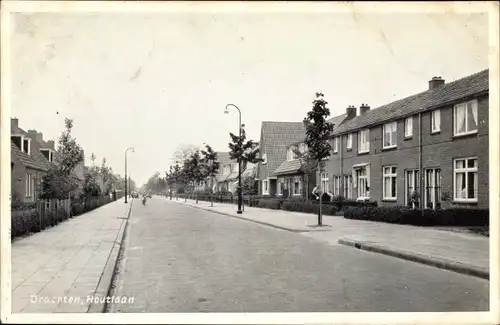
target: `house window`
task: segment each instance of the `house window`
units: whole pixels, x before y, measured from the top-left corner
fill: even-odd
[[[412,137],[413,125],[413,117],[407,117],[405,120],[405,137]]]
[[[301,195],[302,185],[301,179],[300,176],[296,176],[298,177],[294,177],[293,182],[294,180],[293,187],[293,194],[299,196],[297,195]]]
[[[32,196],[32,177],[30,173],[26,173],[25,184],[25,194],[26,198],[31,198]]]
[[[362,153],[369,152],[370,150],[369,133],[369,129],[366,129],[359,132],[359,144],[358,153]]]
[[[350,175],[344,175],[344,183],[343,194],[344,198],[349,199],[353,198],[352,197],[352,176]]]
[[[268,180],[263,180],[262,183],[262,191],[263,195],[269,195]]]
[[[350,133],[347,135],[346,148],[348,149],[352,149],[352,133]]]
[[[284,178],[278,178],[277,187],[277,195],[283,195],[284,185],[285,183]]]
[[[472,158],[456,159],[454,162],[454,200],[459,201],[477,202],[478,194],[478,171],[477,158]]]
[[[396,147],[397,143],[397,122],[390,122],[392,123],[388,123],[383,126],[383,148],[392,148]]]
[[[339,140],[338,142],[339,138],[337,137],[336,136],[333,140],[333,152],[336,153],[338,152],[338,144]]]
[[[230,174],[231,173],[230,166],[225,166],[224,169],[224,174]]]
[[[23,141],[24,145],[23,146],[23,151],[29,155],[31,154],[30,147],[30,139],[28,138],[29,139],[24,139]]]
[[[287,151],[287,160],[290,161],[294,160],[298,158],[296,151],[298,148],[295,146],[291,146],[293,147],[289,147]]]
[[[477,100],[473,100],[466,103],[459,104],[454,107],[454,135],[462,135],[467,134],[476,133],[478,129],[478,121],[477,104]]]
[[[425,207],[431,209],[437,208],[440,201],[441,195],[441,170],[438,168],[430,168],[425,170]]]
[[[365,199],[369,198],[369,185],[368,172],[366,167],[362,168],[355,169],[355,183],[357,190],[357,195],[358,199],[360,198]]]
[[[419,170],[407,170],[405,179],[406,187],[405,204],[408,205],[413,202],[414,194],[415,193],[419,194],[419,187],[420,183],[419,174]],[[413,203],[412,206],[414,206]]]
[[[431,132],[434,133],[440,132],[440,110],[438,109],[431,112]]]
[[[333,194],[338,196],[339,194],[340,196],[340,176],[334,176],[333,183]]]
[[[383,199],[388,200],[396,200],[397,198],[397,177],[396,166],[386,166],[388,167],[383,167]]]
[[[321,173],[321,189],[322,193],[326,193],[329,192],[329,178],[328,173],[324,172],[325,173]]]

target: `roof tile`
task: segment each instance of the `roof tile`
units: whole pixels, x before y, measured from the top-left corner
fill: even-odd
[[[357,130],[366,127],[383,123],[388,121],[417,113],[421,111],[438,107],[454,101],[474,95],[489,90],[489,70],[484,70],[477,73],[473,74],[443,85],[437,89],[429,90],[404,98],[368,111],[363,115],[359,116],[347,121],[334,130],[333,134],[339,134]]]

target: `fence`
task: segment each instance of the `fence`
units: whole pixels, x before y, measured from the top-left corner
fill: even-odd
[[[34,203],[28,204],[24,204],[11,210],[11,238],[34,232],[39,232],[49,227],[55,226],[65,220],[81,214],[88,212],[113,201],[108,195],[99,197],[86,199],[66,200],[40,200]]]

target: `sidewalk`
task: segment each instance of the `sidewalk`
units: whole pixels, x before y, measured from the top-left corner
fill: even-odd
[[[117,254],[116,250],[119,245],[132,200],[126,205],[123,198],[92,211],[75,217],[55,226],[12,243],[11,255],[12,269],[12,313],[27,312],[45,313],[60,312],[101,312],[104,304],[93,304],[87,297],[107,295]],[[34,301],[33,297],[40,299],[44,297],[56,298],[51,301]],[[58,301],[64,298],[69,299],[80,299],[76,302],[70,302]]]
[[[356,248],[392,256],[483,278],[489,278],[489,238],[473,234],[454,232],[432,228],[421,227],[345,219],[341,216],[323,216],[323,223],[326,227],[319,228],[310,226],[317,225],[317,215],[285,211],[246,207],[241,215],[236,214],[237,206],[230,204],[215,203],[212,209],[209,202],[201,201],[197,204],[192,199],[185,202],[183,198],[175,202],[174,198],[171,202],[185,204],[198,208],[294,232],[335,245],[341,244]]]

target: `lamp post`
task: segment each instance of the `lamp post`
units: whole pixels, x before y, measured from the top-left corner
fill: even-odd
[[[127,176],[127,154],[129,150],[132,150],[132,152],[136,152],[135,151],[133,147],[130,147],[125,150],[125,203],[128,203],[127,198],[128,191]]]
[[[241,171],[241,157],[238,157],[238,207],[237,214],[242,214],[242,192]],[[241,140],[242,127],[241,120],[241,112],[239,108],[236,105],[232,104],[227,104],[224,112],[225,114],[229,114],[229,112],[228,107],[231,106],[237,109],[239,113],[239,125],[238,123],[239,129],[239,139]]]

